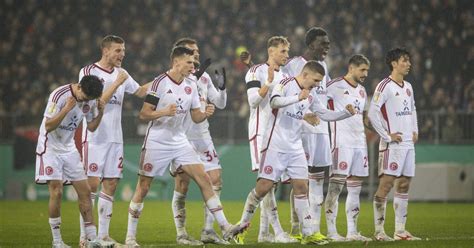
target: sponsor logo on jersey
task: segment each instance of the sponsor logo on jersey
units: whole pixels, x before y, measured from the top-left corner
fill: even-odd
[[[192,88],[188,86],[186,86],[185,89],[186,94],[190,95],[192,92]]]
[[[409,107],[408,106],[409,104],[407,100],[405,99],[403,102],[404,108],[403,106],[403,111],[394,112],[396,113],[396,116],[401,116],[412,115],[412,112],[411,112]]]
[[[305,108],[305,105],[303,104],[297,104],[296,107],[297,107],[297,111],[296,113],[292,113],[288,111],[285,112],[285,114],[289,117],[299,120],[302,120],[303,118],[303,112]]]
[[[347,95],[349,95],[349,91],[347,90],[345,90],[344,94]]]
[[[110,104],[121,105],[122,103],[123,102],[119,101],[116,95],[113,95],[111,99],[109,100],[108,104]]]
[[[187,111],[183,108],[182,104],[185,102],[180,98],[179,97],[176,101],[177,106],[177,110],[176,114],[185,114]]]
[[[89,170],[92,172],[96,172],[98,169],[98,165],[95,163],[93,163],[89,165]]]
[[[360,106],[360,102],[357,98],[354,102],[354,108],[357,112],[359,114],[361,113]]]
[[[76,115],[75,115],[71,117],[70,121],[67,126],[63,125],[61,125],[57,128],[64,130],[70,131],[74,131],[77,127],[78,125],[77,126],[78,119]]]
[[[54,171],[52,167],[48,166],[45,168],[45,171],[46,175],[52,175]]]
[[[399,92],[396,92],[395,96],[399,96],[400,95]]]
[[[315,87],[316,91],[316,93],[320,95],[323,94],[327,94],[327,92],[322,85],[317,86]]]
[[[172,94],[173,93],[171,89],[170,88],[167,92],[167,94]]]

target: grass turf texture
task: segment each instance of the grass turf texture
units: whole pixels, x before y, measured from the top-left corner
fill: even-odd
[[[351,246],[370,247],[474,247],[474,204],[438,203],[410,203],[407,229],[415,235],[426,240],[421,241],[371,242],[365,244],[361,242],[331,243],[325,247],[347,247]],[[0,247],[50,247],[52,239],[48,222],[48,201],[31,202],[23,201],[0,201]],[[169,201],[145,201],[145,206],[139,222],[137,240],[144,247],[164,247],[175,246],[175,230]],[[63,202],[61,231],[63,239],[67,244],[77,247],[79,238],[79,223],[77,202]],[[110,236],[120,242],[124,242],[127,226],[128,202],[115,202],[113,216],[110,228]],[[200,238],[200,232],[203,225],[203,210],[201,202],[187,202],[187,229],[189,234],[196,238]],[[372,203],[364,202],[361,207],[361,212],[359,218],[359,231],[366,236],[371,236],[374,230],[373,221]],[[259,213],[257,212],[246,240],[246,247],[296,247],[300,244],[257,244],[257,238],[259,223]],[[223,203],[226,215],[230,222],[234,223],[239,220],[243,207],[243,202],[234,202],[228,201]],[[289,202],[279,202],[279,208],[280,220],[285,230],[289,232]],[[394,230],[394,215],[391,202],[389,202],[387,208],[386,232],[391,236]],[[338,230],[341,235],[346,235],[346,223],[343,203],[339,203]],[[323,233],[326,233],[326,226],[323,214],[321,227]]]

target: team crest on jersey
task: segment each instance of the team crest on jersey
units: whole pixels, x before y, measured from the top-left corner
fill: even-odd
[[[202,83],[205,84],[206,84],[208,83],[208,79],[206,77],[202,77],[200,78]]]
[[[406,89],[406,92],[408,96],[411,96],[411,91],[408,89]]]
[[[313,100],[313,96],[311,94],[310,96],[309,94],[308,99],[309,104],[312,104]]]
[[[270,174],[274,171],[273,170],[272,166],[268,165],[264,167],[264,173],[266,174]]]
[[[153,165],[149,163],[146,163],[143,167],[146,172],[151,172],[153,168]]]
[[[340,162],[339,165],[339,169],[342,170],[346,170],[348,166],[348,164],[347,163],[343,161],[344,162]]]
[[[398,164],[396,162],[392,162],[389,166],[392,171],[394,171],[398,169]]]
[[[361,89],[359,92],[360,96],[363,98],[365,98],[365,94],[364,90]]]
[[[52,167],[48,166],[45,168],[45,171],[46,175],[52,175],[54,171]]]
[[[187,86],[186,85],[185,90],[186,94],[190,95],[192,92],[192,91],[191,87]]]
[[[98,165],[95,163],[93,163],[89,165],[89,170],[92,172],[96,172],[98,169]]]
[[[88,104],[84,104],[82,108],[82,112],[84,113],[88,113],[90,110],[90,106]]]

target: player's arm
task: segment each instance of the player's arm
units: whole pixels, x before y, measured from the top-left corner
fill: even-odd
[[[270,100],[270,104],[271,108],[280,108],[285,107],[303,100],[307,99],[309,95],[309,90],[305,89],[301,90],[301,92],[297,95],[285,96],[284,89],[284,85],[280,84],[275,87],[274,92]]]
[[[98,115],[89,122],[87,122],[87,129],[92,132],[94,132],[98,127],[100,123],[103,116],[105,104],[105,102],[100,99],[97,100],[97,105]]]
[[[119,73],[116,79],[108,88],[104,90],[100,99],[105,103],[108,103],[117,89],[124,83],[129,76],[127,72],[126,72],[122,69],[120,69]]]
[[[45,128],[47,132],[51,132],[55,130],[60,124],[68,113],[75,107],[76,103],[76,101],[74,97],[70,96],[71,97],[68,97],[64,106],[57,114],[50,118],[47,117],[46,120],[45,124]]]
[[[324,106],[322,104],[317,97],[313,97],[313,102],[310,107],[310,110],[321,118],[322,120],[327,121],[336,121],[344,119],[350,117],[356,113],[352,105],[350,104],[346,105],[345,109],[341,111],[333,111],[329,110]]]
[[[200,108],[197,108],[191,109],[191,117],[193,121],[193,122],[198,123],[202,122],[212,115],[214,113],[215,109],[214,105],[212,104],[207,104],[206,107],[205,112],[201,112]]]
[[[399,132],[391,134],[383,127],[383,116],[381,110],[381,108],[386,101],[384,93],[376,91],[374,94],[371,105],[369,108],[368,115],[370,122],[375,130],[379,135],[383,141],[388,143],[393,142],[398,142],[402,141],[401,134]]]
[[[376,131],[372,125],[369,119],[368,115],[368,111],[363,111],[363,123],[365,127],[366,128],[372,131],[376,132]]]
[[[173,116],[176,114],[177,108],[176,104],[170,104],[167,106],[163,108],[156,110],[156,106],[158,105],[159,99],[160,98],[148,94],[143,105],[141,110],[139,114],[139,119],[143,121],[151,121],[160,118],[164,116]]]
[[[412,139],[415,144],[418,140],[418,125],[417,114],[414,97],[414,93],[412,93],[411,97],[412,103],[412,123],[414,131],[413,130],[413,135]],[[413,88],[412,91],[413,92]]]
[[[208,83],[208,93],[209,101],[214,104],[217,108],[222,109],[226,107],[227,96],[226,87],[225,89],[226,81],[226,75],[225,68],[222,68],[222,73],[219,73],[218,70],[215,70],[215,74],[214,78],[216,82],[219,89],[219,92],[212,83],[212,79],[209,78],[211,82]]]
[[[153,82],[153,81],[150,82],[140,86],[135,92],[134,95],[140,98],[145,98],[146,94],[147,96],[147,91],[149,87],[150,87]]]

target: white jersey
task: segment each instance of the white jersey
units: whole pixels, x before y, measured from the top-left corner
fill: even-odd
[[[318,114],[321,118],[333,120],[343,119],[352,115],[346,110],[335,112],[329,111],[319,100],[314,91],[312,91],[307,99],[300,101],[298,98],[302,88],[296,78],[283,79],[275,88],[272,93],[271,99],[275,101],[280,100],[286,102],[282,107],[273,109],[268,122],[263,141],[262,153],[268,149],[284,153],[303,152],[303,145],[301,139],[302,128],[304,120],[303,119],[304,114],[309,110],[314,113]]]
[[[266,82],[268,78],[268,71],[269,65],[265,63],[256,65],[249,69],[246,75],[245,79],[247,86],[247,93],[248,99],[250,106],[250,115],[248,129],[249,140],[253,139],[258,135],[263,135],[264,131],[267,126],[267,122],[270,117],[271,111],[269,103],[271,93],[273,88],[275,84],[288,77],[288,75],[281,70],[275,71],[274,74],[274,79],[272,84],[266,96],[262,98],[258,93],[258,91]]]
[[[413,89],[410,83],[406,81],[403,81],[403,86],[401,86],[388,77],[383,80],[378,84],[372,100],[369,112],[369,117],[373,126],[381,137],[380,145],[381,149],[387,149],[389,144],[391,149],[414,149],[413,136],[413,132],[418,133],[416,110],[414,98]],[[387,143],[390,139],[389,134],[400,132],[402,133],[402,142],[398,143]]]
[[[186,78],[180,83],[174,81],[167,73],[163,73],[154,80],[147,92],[147,95],[155,97],[159,99],[156,109],[162,109],[171,104],[177,104],[177,111],[175,116],[164,116],[149,122],[143,146],[142,148],[153,149],[176,149],[181,147],[190,146],[186,136],[186,117],[190,118],[190,109],[201,108],[200,102],[196,85],[190,78]]]
[[[217,90],[214,86],[211,78],[208,73],[204,72],[197,82],[195,75],[190,75],[190,79],[196,83],[197,89],[201,104],[201,111],[205,113],[206,104],[209,102],[213,104],[220,109],[224,109],[226,105],[227,95],[226,90]],[[191,121],[190,126],[186,133],[189,140],[212,139],[209,130],[209,123],[207,119],[200,123],[195,123]]]
[[[91,132],[84,128],[82,138],[83,142],[104,143],[110,142],[119,143],[123,143],[122,124],[121,125],[122,111],[122,105],[125,93],[134,94],[140,86],[129,74],[129,76],[126,81],[116,90],[107,104],[105,105],[104,112],[101,122],[95,132]],[[81,69],[79,75],[79,82],[85,75],[95,75],[104,83],[104,91],[114,83],[119,73],[120,69],[119,67],[114,68],[110,71],[100,67],[96,62]]]
[[[51,132],[46,132],[45,123],[47,118],[51,118],[57,115],[66,104],[68,98],[71,96],[75,97],[72,92],[72,88],[71,83],[60,87],[56,89],[50,94],[46,108],[44,113],[44,117],[40,127],[38,141],[36,151],[37,155],[41,155],[45,153],[46,149],[61,153],[71,152],[76,150],[74,139],[73,139],[75,131],[85,116],[87,122],[89,122],[98,115],[96,100],[77,102],[75,107],[70,111],[66,115],[58,127]]]
[[[282,71],[288,74],[289,76],[294,77],[298,76],[307,62],[307,60],[301,56],[297,56],[288,60],[287,64],[282,67]],[[331,80],[326,63],[323,61],[316,61],[322,65],[325,71],[325,75],[323,79],[318,86],[313,89],[313,91],[316,91],[316,94],[319,100],[323,105],[327,107],[327,101],[328,101],[326,93],[327,93],[326,88],[326,84]],[[313,126],[307,123],[304,123],[304,127],[303,132],[306,133],[319,133],[328,134],[328,126],[326,121],[321,120],[319,125]]]
[[[332,144],[332,148],[367,148],[364,124],[363,121],[363,112],[366,106],[367,96],[365,88],[360,83],[355,87],[350,84],[343,76],[330,81],[327,85],[327,95],[329,99],[329,108],[338,111],[345,109],[345,106],[349,104],[353,105],[356,112],[355,115],[347,119],[330,123],[331,128]]]

